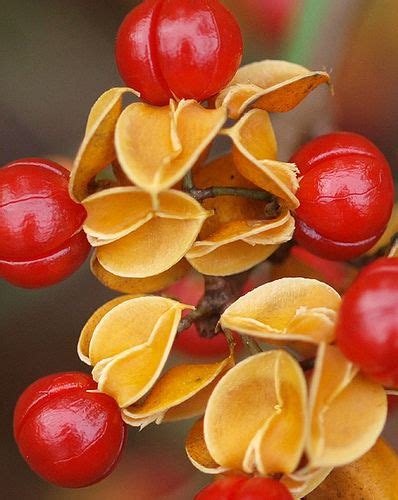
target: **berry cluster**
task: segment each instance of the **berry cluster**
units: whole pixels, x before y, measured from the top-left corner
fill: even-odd
[[[116,39],[116,61],[127,87],[110,89],[94,103],[72,173],[52,161],[34,158],[18,160],[0,169],[0,276],[14,285],[33,288],[51,285],[67,277],[83,263],[91,247],[96,248],[90,265],[95,276],[108,287],[125,294],[101,306],[84,325],[78,344],[79,358],[92,368],[92,377],[81,373],[54,374],[39,380],[24,390],[14,412],[14,434],[21,453],[32,469],[46,480],[63,487],[83,487],[107,477],[117,463],[126,440],[125,424],[135,427],[199,416],[186,441],[187,455],[196,468],[208,473],[227,474],[196,495],[197,500],[287,499],[309,495],[337,467],[345,466],[367,454],[381,434],[387,415],[386,388],[398,387],[398,324],[395,304],[398,300],[396,245],[381,248],[393,233],[393,181],[388,162],[374,144],[358,134],[338,132],[319,137],[306,144],[286,163],[277,160],[277,144],[268,112],[289,112],[320,84],[329,82],[329,74],[282,61],[265,61],[238,68],[242,55],[242,36],[233,15],[217,0],[145,0],[124,19]],[[173,347],[193,357],[223,357],[215,363],[168,364]],[[229,154],[207,163],[210,147],[219,135],[227,136],[233,145]],[[363,269],[352,285],[358,258],[375,261]],[[131,93],[143,99],[123,109],[122,95]],[[112,179],[104,184],[96,176],[111,164]],[[236,364],[236,354],[245,344],[252,356]],[[324,280],[347,293],[342,297]],[[383,250],[387,256],[376,260]]]

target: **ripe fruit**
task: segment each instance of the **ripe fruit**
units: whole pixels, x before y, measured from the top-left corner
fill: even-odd
[[[392,175],[388,164],[380,150],[363,136],[351,133],[338,132],[319,137],[303,146],[291,159],[298,167],[302,176],[297,196],[300,201],[300,206],[296,211],[296,228],[295,237],[299,243],[310,251],[324,258],[335,260],[346,260],[356,257],[370,249],[381,236],[391,215],[394,195]]]
[[[106,394],[95,392],[96,385],[90,376],[82,373],[67,372],[47,376],[36,381],[23,392],[17,403],[14,414],[14,433],[20,452],[33,471],[51,483],[64,487],[83,487],[97,482],[109,474],[117,463],[125,442],[125,428],[120,411],[115,401]]]
[[[196,357],[215,357],[226,356],[230,353],[227,341],[224,335],[219,334],[211,339],[201,337],[194,323],[190,328],[180,333],[174,343],[174,348],[183,353]],[[189,274],[177,283],[168,288],[165,292],[167,296],[174,297],[182,302],[196,306],[203,295],[204,289],[203,279],[199,278],[199,276],[194,274]],[[234,338],[236,343],[236,351],[242,348],[242,342],[238,334],[234,334]]]
[[[235,74],[240,64],[242,55],[242,38],[239,26],[231,13],[217,0],[146,0],[128,14],[118,32],[116,44],[116,59],[120,74],[127,85],[140,92],[143,100],[156,105],[166,105],[171,98],[190,98],[202,101],[217,93],[228,84]]]
[[[63,279],[79,268],[89,253],[90,247],[81,228],[87,214],[83,206],[74,202],[69,196],[68,187],[69,172],[55,162],[37,158],[27,158],[14,161],[0,169],[0,276],[15,285],[31,288],[47,286]]]
[[[345,294],[339,316],[336,333],[338,345],[347,358],[357,364],[369,377],[386,386],[398,387],[398,264],[398,260],[393,258],[381,258],[363,269],[354,283]]]
[[[221,479],[214,482],[200,492],[195,496],[195,500],[292,500],[292,496],[284,484],[278,481],[263,477],[256,477],[250,478],[243,476],[235,476],[224,479]]]

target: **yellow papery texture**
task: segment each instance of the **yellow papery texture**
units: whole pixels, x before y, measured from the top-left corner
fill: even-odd
[[[277,249],[278,245],[291,239],[294,229],[294,221],[288,210],[283,210],[280,216],[273,219],[267,219],[267,202],[235,196],[220,196],[204,200],[203,204],[205,208],[211,210],[215,213],[206,220],[199,235],[199,239],[192,248],[187,257],[193,267],[203,274],[216,275],[229,275],[239,273],[252,267],[265,259]],[[230,156],[224,156],[196,170],[194,177],[195,185],[199,188],[204,189],[212,186],[239,187],[250,189],[257,189],[254,185],[238,172]]]
[[[302,454],[306,431],[306,386],[303,372],[291,356],[283,351],[270,351],[255,355],[243,361],[230,370],[219,382],[209,399],[204,420],[204,433],[207,449],[216,463],[225,468],[235,470],[252,470],[256,468],[269,471],[276,469],[291,471],[295,469]],[[278,442],[278,457],[271,451]],[[269,448],[262,445],[268,439]],[[294,406],[295,418],[291,419]],[[279,441],[285,441],[282,448]]]
[[[125,422],[133,426],[141,426],[144,421],[147,426],[152,416],[152,421],[160,423],[167,414],[170,409],[177,409],[173,419],[171,414],[168,419],[169,421],[183,418],[183,412],[178,410],[179,405],[184,405],[189,399],[191,411],[186,415],[186,419],[204,412],[208,397],[210,393],[206,391],[209,387],[213,388],[220,375],[233,365],[233,357],[232,356],[220,362],[211,364],[179,365],[172,368],[163,375],[157,382],[144,401],[135,404],[123,410],[123,417]],[[197,413],[192,413],[195,398],[201,401],[200,407],[196,408]],[[206,392],[207,398],[202,397],[202,391]]]
[[[144,294],[156,292],[168,287],[179,280],[192,268],[187,261],[183,259],[169,269],[157,275],[146,278],[131,278],[121,277],[111,273],[101,266],[94,252],[91,262],[91,270],[98,280],[105,286],[111,289],[122,293],[135,294]]]
[[[338,500],[342,499],[357,500],[398,500],[398,458],[396,452],[381,439],[379,439],[373,448],[358,460],[348,465],[334,469],[332,473],[311,493],[306,497],[310,500]]]
[[[214,139],[226,121],[226,109],[221,108],[214,110],[204,108],[194,100],[182,100],[177,104],[172,100],[169,106],[156,107],[143,103],[135,103],[126,108],[122,114],[117,124],[115,136],[115,142],[119,162],[125,174],[133,183],[154,195],[176,184],[191,169]]]
[[[174,340],[183,309],[192,306],[185,306],[175,301],[161,297],[148,296],[122,299],[107,304],[94,314],[83,329],[79,343],[80,350],[94,368],[93,376],[98,382],[98,389],[114,397],[121,407],[129,406],[146,394],[157,380],[163,368]]]
[[[310,393],[310,429],[307,445],[307,453],[310,466],[314,468],[321,467],[332,467],[344,465],[358,459],[373,446],[383,430],[387,414],[387,396],[382,386],[373,382],[367,378],[341,354],[337,347],[322,344],[319,348],[314,371],[312,377]]]
[[[298,188],[298,168],[293,164],[276,161],[276,146],[274,134],[268,113],[258,109],[249,112],[232,127],[223,131],[225,135],[229,136],[233,142],[233,160],[240,174],[259,187],[281,198],[288,207],[293,209],[298,207],[299,203],[295,195]]]
[[[106,190],[88,197],[84,202],[88,215],[84,228],[92,244],[98,247],[96,257],[100,265],[109,273],[125,278],[147,278],[156,276],[170,269],[182,259],[194,242],[205,220],[210,214],[196,200],[184,193],[174,190],[166,191],[159,194],[157,206],[153,206],[151,196],[137,187],[120,187]]]
[[[298,341],[316,344],[324,341],[331,342],[334,337],[334,316],[339,307],[341,300],[339,294],[329,286],[316,280],[301,278],[284,278],[263,285],[253,290],[242,297],[225,310],[220,319],[221,326],[266,340],[271,339],[281,341]]]
[[[199,419],[194,425],[188,435],[186,440],[185,447],[188,458],[195,467],[201,471],[208,474],[219,474],[229,469],[220,466],[216,463],[208,451],[204,437],[204,426],[203,419]]]
[[[88,119],[84,138],[77,154],[71,174],[70,183],[70,193],[73,199],[77,201],[81,201],[89,195],[89,184],[92,179],[115,159],[116,155],[114,144],[114,134],[117,122],[122,110],[122,96],[126,93],[131,93],[138,95],[134,90],[127,88],[112,88],[100,96],[91,109]]]
[[[89,356],[89,349],[92,337],[95,329],[104,316],[115,307],[120,304],[135,297],[132,295],[124,295],[111,300],[106,303],[96,310],[94,313],[86,323],[81,332],[78,343],[78,354],[80,359],[86,364],[91,365],[91,362]]]
[[[282,476],[281,482],[287,486],[294,498],[304,498],[313,491],[329,476],[333,469],[331,468],[319,468],[306,473],[301,475],[299,471],[293,474]]]
[[[246,65],[240,68],[231,82],[218,96],[216,100],[216,106],[227,106],[229,116],[234,119],[238,119],[250,106],[262,109],[271,112],[287,112],[295,107],[313,90],[322,83],[328,83],[330,79],[327,73],[319,71],[315,72],[296,64],[284,61],[272,60],[266,60]]]

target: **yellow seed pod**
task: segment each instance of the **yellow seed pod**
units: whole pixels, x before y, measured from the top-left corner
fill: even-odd
[[[277,249],[279,245],[290,240],[294,231],[294,219],[286,209],[277,218],[269,220],[259,220],[233,221],[225,224],[217,231],[210,235],[204,240],[197,241],[187,255],[187,259],[194,268],[203,274],[222,276],[236,274],[251,268],[266,259]]]
[[[186,259],[183,259],[169,269],[157,275],[145,278],[128,278],[118,276],[106,270],[99,262],[96,256],[96,252],[94,252],[90,264],[92,272],[103,285],[111,289],[122,293],[131,294],[144,294],[157,292],[170,286],[179,280],[192,269]]]
[[[174,190],[166,191],[159,194],[157,205],[155,209],[150,195],[139,188],[133,187],[119,187],[102,191],[84,199],[84,205],[88,214],[84,227],[93,245],[97,246],[96,258],[101,266],[110,273],[125,278],[146,278],[156,276],[170,269],[182,259],[197,238],[204,221],[210,214],[196,200],[184,193]]]
[[[343,356],[337,347],[322,344],[319,348],[314,371],[312,376],[310,394],[310,430],[306,446],[309,464],[312,468],[341,466],[356,460],[366,453],[376,442],[384,427],[387,414],[387,397],[383,387],[366,378],[362,373],[358,373],[358,369]]]
[[[221,379],[209,399],[204,420],[204,435],[207,448],[213,460],[223,468],[251,472],[258,470],[265,474],[276,472],[291,472],[296,469],[303,451],[307,426],[306,409],[306,385],[304,375],[298,364],[290,355],[283,351],[269,351],[252,356],[235,366]]]
[[[133,426],[147,425],[152,422],[161,423],[164,419],[168,421],[190,418],[204,413],[208,398],[220,378],[227,370],[233,366],[233,353],[230,357],[220,362],[209,364],[184,364],[175,366],[162,375],[144,401],[135,404],[123,410],[122,415],[125,422]]]
[[[115,142],[119,162],[126,176],[137,186],[154,195],[175,185],[195,164],[199,160],[218,133],[226,121],[226,109],[222,107],[216,110],[206,109],[193,100],[182,100],[177,104],[172,100],[169,106],[156,107],[143,103],[135,103],[126,108],[122,114],[117,124],[115,136]]]
[[[228,470],[228,469],[220,466],[214,461],[207,448],[204,437],[204,429],[203,418],[195,423],[188,435],[186,440],[185,447],[187,455],[192,464],[199,470],[208,474],[219,474]]]
[[[183,305],[175,301],[161,297],[148,296],[126,299],[115,305],[111,304],[106,305],[89,320],[82,332],[79,344],[79,349],[93,367],[93,377],[97,380],[99,390],[111,395],[121,407],[126,407],[137,401],[149,391],[160,375],[168,356],[174,340],[183,309],[193,307]]]
[[[334,469],[332,473],[307,497],[310,500],[337,500],[341,499],[360,500],[398,500],[398,458],[396,452],[381,439],[379,439],[373,448],[358,460],[348,465]]]
[[[313,90],[321,84],[329,82],[330,78],[327,73],[319,71],[311,71],[299,65],[285,61],[271,60],[266,60],[246,65],[240,68],[231,82],[218,96],[216,100],[216,106],[227,106],[229,116],[234,119],[238,119],[250,106],[262,109],[271,112],[287,112],[295,107]]]
[[[313,344],[334,341],[334,318],[341,301],[339,294],[329,286],[316,280],[301,278],[284,278],[263,285],[253,290],[242,297],[225,310],[220,320],[222,326],[245,334],[255,336],[260,339],[286,342],[291,341],[309,342]]]
[[[289,208],[293,209],[298,207],[299,203],[295,195],[298,188],[298,170],[294,164],[276,161],[276,146],[274,134],[268,113],[258,108],[249,112],[238,121],[233,127],[223,130],[223,134],[231,138],[233,142],[233,160],[240,174],[259,187],[272,193],[282,199]]]
[[[112,88],[100,96],[93,106],[90,112],[87,123],[85,136],[76,157],[71,174],[70,183],[70,193],[72,198],[77,201],[81,201],[89,195],[88,186],[91,180],[114,160],[116,156],[114,144],[114,135],[117,121],[122,111],[122,96],[126,93],[132,93],[138,96],[140,94],[129,88]]]

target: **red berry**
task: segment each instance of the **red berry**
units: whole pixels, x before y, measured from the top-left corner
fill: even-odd
[[[68,192],[69,171],[52,161],[36,158],[28,158],[15,161],[0,169],[0,276],[9,281],[20,286],[31,287],[47,286],[63,279],[77,269],[87,257],[90,247],[81,229],[86,216],[85,208],[71,199]]]
[[[292,500],[293,498],[286,486],[280,482],[272,479],[261,477],[248,478],[243,476],[236,476],[225,479],[218,480],[211,484],[196,495],[195,500]]]
[[[120,74],[126,84],[140,92],[143,100],[156,105],[167,105],[170,98],[190,98],[202,101],[217,93],[228,84],[235,74],[240,64],[242,56],[242,38],[239,26],[231,13],[217,0],[146,0],[128,14],[118,32],[116,44],[116,59]]]
[[[234,493],[240,486],[248,481],[248,477],[244,476],[233,476],[224,479],[220,479],[215,481],[208,486],[202,490],[196,495],[194,500],[232,500]]]
[[[335,260],[346,260],[356,257],[371,248],[382,234],[390,218],[394,199],[393,180],[389,166],[381,152],[375,145],[362,136],[351,133],[338,132],[320,137],[306,144],[290,160],[298,165],[302,177],[297,195],[301,205],[296,211],[296,228],[295,237],[299,243],[310,251],[324,258]]]
[[[372,379],[387,386],[398,387],[398,260],[391,258],[382,258],[363,269],[354,283],[345,294],[339,315],[336,332],[338,345],[347,358],[358,365]]]
[[[174,343],[174,348],[183,353],[196,357],[215,357],[226,356],[230,353],[227,341],[224,335],[219,334],[210,339],[201,337],[196,326],[192,325],[191,327],[179,334]],[[165,294],[175,298],[187,304],[196,306],[203,295],[204,291],[204,286],[203,279],[197,275],[191,274],[185,277],[177,283],[168,288],[165,292]],[[238,351],[242,348],[242,342],[239,335],[233,333],[236,344],[235,350]]]
[[[251,14],[251,20],[254,25],[262,30],[263,36],[269,38],[274,42],[280,42],[287,33],[292,23],[293,18],[298,6],[301,3],[300,0],[244,0],[244,4],[245,10],[249,10]]]
[[[19,398],[14,413],[14,433],[20,452],[33,471],[48,481],[59,486],[73,488],[87,486],[101,480],[112,471],[118,460],[125,442],[125,428],[117,403],[108,395],[92,391],[96,389],[96,384],[89,375],[71,372],[55,374],[39,379],[28,387]]]

